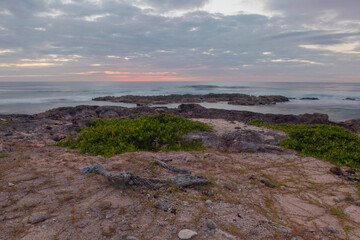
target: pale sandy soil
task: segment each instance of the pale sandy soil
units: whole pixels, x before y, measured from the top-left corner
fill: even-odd
[[[2,145],[12,145],[11,157],[0,158],[0,239],[126,239],[129,235],[141,239],[178,239],[177,234],[182,229],[191,229],[199,234],[192,239],[321,239],[360,239],[360,213],[359,190],[354,183],[348,181],[329,172],[331,164],[311,157],[302,157],[292,152],[279,154],[242,152],[226,153],[214,151],[148,153],[150,152],[125,153],[107,159],[79,154],[75,151],[53,146],[51,141],[46,139],[35,139],[32,135],[19,134],[12,142],[3,142]],[[84,175],[78,169],[90,163],[100,162],[110,171],[131,171],[139,176],[166,178],[172,177],[172,173],[150,162],[154,159],[163,160],[174,166],[190,170],[194,173],[204,175],[214,183],[210,186],[193,189],[177,189],[173,188],[152,190],[142,187],[122,189],[96,175]],[[238,122],[229,122],[222,120],[203,120],[214,126],[216,134],[222,134],[241,129],[250,127]],[[49,215],[46,220],[35,224],[30,223],[34,218],[45,214]],[[260,131],[268,130],[254,128]]]

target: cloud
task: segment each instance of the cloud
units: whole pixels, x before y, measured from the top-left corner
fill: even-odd
[[[358,2],[343,7],[335,8],[340,4],[331,0],[328,6],[324,0],[315,1],[305,0],[306,4],[298,0],[291,1],[239,0],[245,11],[240,11],[234,0],[214,1],[229,9],[237,9],[232,15],[207,10],[206,6],[211,2],[206,0],[104,0],[38,0],[34,1],[20,0],[15,1],[3,0],[0,4],[0,23],[0,57],[1,75],[56,75],[60,72],[77,74],[64,74],[64,79],[99,79],[99,76],[115,77],[120,74],[105,74],[104,71],[126,73],[130,80],[137,73],[150,77],[171,77],[171,79],[245,79],[244,71],[249,77],[261,79],[268,76],[289,75],[301,78],[305,72],[319,76],[326,73],[321,64],[333,66],[328,72],[332,72],[339,76],[350,72],[359,75],[357,66],[360,60],[358,56],[359,46],[355,44],[360,42],[360,19],[347,8],[357,8]],[[159,73],[176,72],[176,76]],[[170,15],[175,11],[183,11],[178,15]],[[331,57],[322,55],[330,53]],[[152,75],[144,73],[158,73]]]
[[[195,9],[204,6],[210,0],[158,0],[132,0],[131,2],[137,6],[149,6],[154,8],[158,11],[182,10]]]
[[[360,42],[353,42],[351,43],[346,43],[330,45],[302,45],[298,46],[307,49],[317,50],[326,51],[330,51],[335,53],[352,54],[360,54],[360,49],[359,48],[360,46]],[[355,49],[359,49],[359,50],[357,50]]]
[[[323,65],[323,63],[321,63],[309,60],[297,59],[272,59],[274,60],[270,60],[270,62],[277,63],[300,63],[304,64],[319,65]]]

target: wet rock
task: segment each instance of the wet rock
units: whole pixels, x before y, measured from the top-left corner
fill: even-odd
[[[181,230],[178,234],[178,237],[181,239],[190,239],[197,235],[197,232],[187,229],[185,229]]]
[[[319,98],[315,97],[303,97],[305,98],[300,98],[300,100],[319,100]]]

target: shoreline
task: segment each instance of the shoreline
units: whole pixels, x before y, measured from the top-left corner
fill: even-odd
[[[250,120],[258,118],[273,123],[321,123],[332,124],[325,115],[318,114],[290,115],[263,114],[241,111],[207,109],[197,104],[182,104],[176,109],[160,107],[139,107],[135,108],[84,106],[57,108],[35,115],[0,115],[0,122],[8,121],[9,125],[0,125],[0,151],[10,154],[1,158],[0,177],[3,192],[0,196],[1,214],[0,220],[4,226],[0,231],[0,238],[50,239],[55,236],[61,239],[82,237],[78,239],[131,239],[176,239],[179,232],[185,229],[196,231],[199,239],[249,239],[292,239],[324,239],[330,238],[345,239],[351,234],[356,240],[360,235],[360,202],[355,184],[328,171],[335,165],[312,157],[302,157],[297,152],[277,146],[284,132],[247,125]],[[210,148],[206,151],[152,152],[128,152],[108,158],[77,153],[74,149],[53,146],[56,142],[63,139],[81,127],[86,127],[94,118],[131,118],[158,113],[170,113],[214,125],[214,132],[203,136]],[[112,173],[128,171],[145,178],[157,176],[166,179],[174,178],[174,174],[151,163],[155,160],[165,162],[176,168],[187,170],[210,179],[214,185],[207,187],[161,190],[152,190],[145,187],[122,188],[97,175],[84,175],[79,169],[98,162]],[[192,138],[200,136],[195,134],[186,137]],[[346,213],[346,218],[341,217]]]

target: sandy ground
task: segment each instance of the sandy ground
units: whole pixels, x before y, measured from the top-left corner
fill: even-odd
[[[148,153],[140,152],[120,154],[107,159],[79,154],[75,151],[53,146],[49,140],[33,141],[31,135],[24,135],[12,147],[11,157],[0,158],[0,239],[155,239],[178,239],[179,230],[186,229],[196,231],[198,235],[192,239],[288,239],[294,240],[309,239],[360,239],[360,195],[355,183],[348,181],[329,172],[331,164],[311,157],[302,157],[295,153],[284,153],[280,154],[239,152],[227,153],[213,151]],[[155,159],[162,160],[174,166],[190,170],[194,173],[206,176],[214,183],[210,186],[186,189],[171,188],[156,190],[150,190],[144,187],[123,189],[96,175],[86,175],[80,172],[79,168],[99,161],[110,171],[131,171],[139,176],[166,178],[172,177],[172,173],[151,163]],[[223,134],[238,129],[250,127],[238,122],[228,122],[224,120],[202,120],[214,126],[216,134]],[[251,127],[261,131],[267,130]]]

